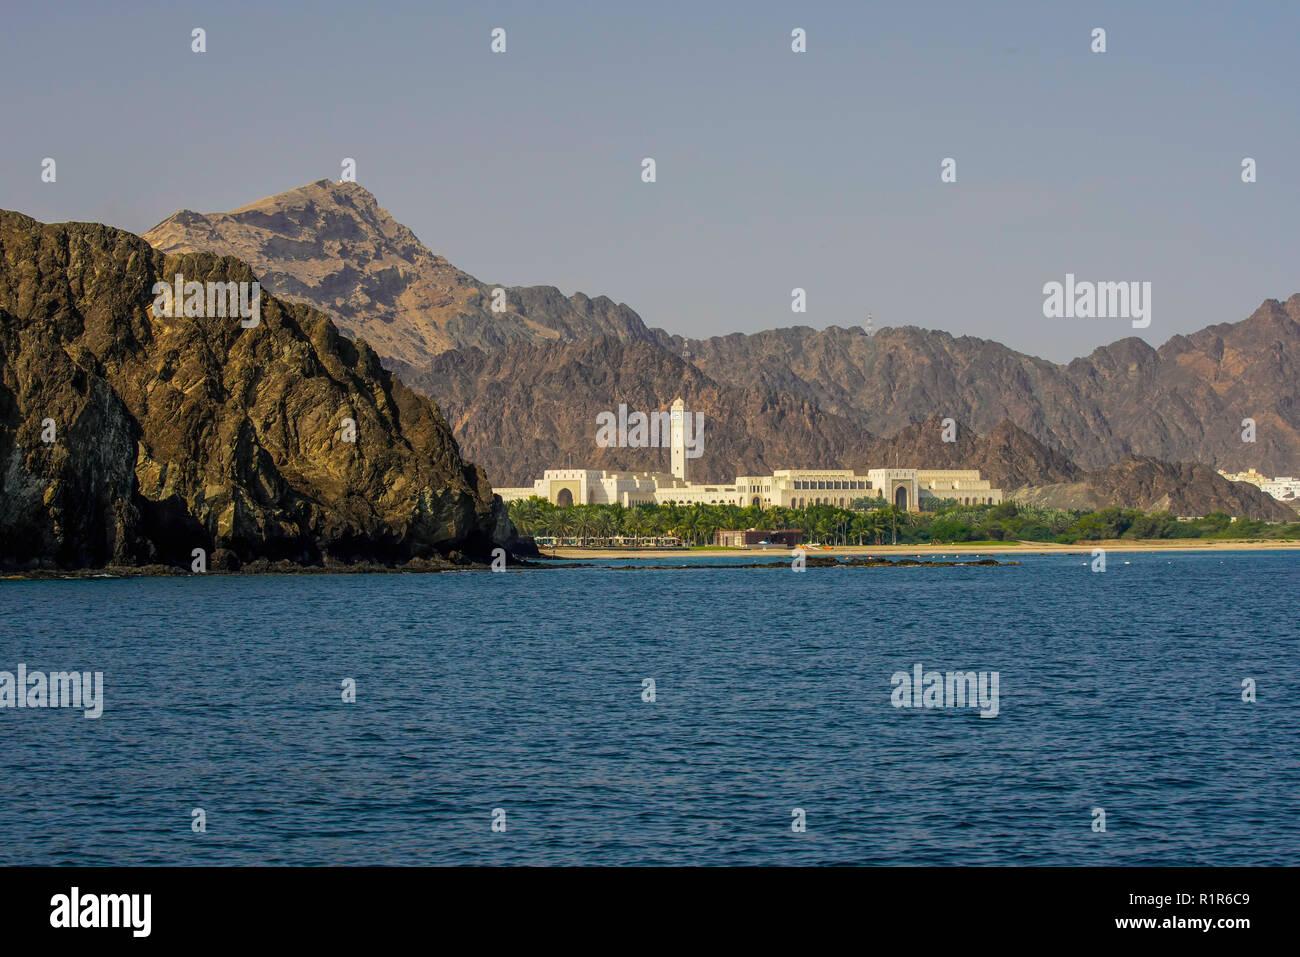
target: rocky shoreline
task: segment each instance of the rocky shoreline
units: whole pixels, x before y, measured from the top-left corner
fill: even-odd
[[[208,307],[216,289],[250,289],[258,282],[245,263],[208,254],[163,255],[129,232],[87,223],[43,224],[14,212],[0,211],[0,373],[5,397],[0,409],[0,567],[39,574],[42,569],[159,569],[158,574],[328,568],[335,566],[431,570],[458,566],[459,556],[487,563],[498,548],[514,552],[515,532],[484,471],[464,458],[440,409],[393,378],[366,343],[343,338],[326,314],[252,289],[257,319],[242,319]],[[181,279],[196,291],[180,315],[153,297]]]

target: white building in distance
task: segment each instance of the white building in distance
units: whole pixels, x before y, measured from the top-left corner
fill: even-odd
[[[1244,472],[1228,473],[1223,470],[1217,470],[1220,475],[1229,481],[1253,484],[1274,498],[1287,504],[1294,505],[1300,504],[1300,479],[1289,476],[1267,477],[1252,468]]]
[[[1283,502],[1294,506],[1300,503],[1300,479],[1287,476],[1280,476],[1259,485],[1262,491]]]
[[[781,469],[769,475],[737,476],[732,484],[690,482],[681,421],[682,403],[679,398],[673,405],[669,473],[653,471],[638,472],[579,469],[549,469],[530,486],[495,489],[505,502],[537,496],[559,506],[598,504],[630,506],[645,504],[700,504],[800,508],[819,503],[845,507],[862,498],[879,498],[906,510],[918,511],[925,500],[951,499],[966,505],[997,504],[1003,501],[1003,490],[994,488],[975,470],[945,470],[905,468],[868,469],[864,474],[845,469]]]

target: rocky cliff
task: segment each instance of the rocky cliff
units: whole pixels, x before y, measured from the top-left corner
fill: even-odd
[[[408,228],[394,220],[366,189],[356,184],[320,180],[225,213],[205,214],[180,210],[143,235],[153,246],[166,253],[206,251],[235,257],[249,264],[266,288],[284,300],[309,304],[330,314],[347,335],[368,341],[389,367],[401,373],[425,363],[434,355],[453,348],[498,349],[512,343],[531,343],[609,335],[625,339],[647,339],[651,336],[634,311],[605,297],[565,296],[553,287],[499,287],[479,281],[426,248]],[[504,311],[493,311],[493,290],[504,289]]]
[[[256,278],[246,263],[209,254],[164,255],[133,234],[95,224],[42,224],[17,213],[0,211],[0,562],[7,566],[91,567],[159,562],[191,565],[192,549],[203,548],[217,569],[263,559],[308,563],[483,557],[513,532],[482,471],[464,460],[436,405],[397,382],[368,346],[342,337],[326,314],[261,293],[259,324],[246,329],[238,318],[157,317],[153,308],[155,281],[250,282]],[[355,423],[355,442],[346,441],[346,419]]]

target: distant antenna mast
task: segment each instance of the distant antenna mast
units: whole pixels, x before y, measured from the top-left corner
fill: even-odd
[[[866,320],[866,326],[865,326],[867,335],[871,336],[873,332],[873,317],[870,312]]]

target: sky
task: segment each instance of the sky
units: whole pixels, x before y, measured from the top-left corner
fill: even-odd
[[[990,3],[742,2],[354,3],[123,3],[9,4],[0,41],[0,205],[46,221],[98,221],[141,233],[180,208],[219,212],[324,177],[338,180],[344,156],[356,159],[357,181],[436,253],[489,284],[547,284],[627,303],[650,325],[693,338],[787,326],[913,325],[994,340],[1060,362],[1132,334],[1157,346],[1176,334],[1247,317],[1264,300],[1300,293],[1300,3]],[[1044,318],[1044,285],[1070,273],[1081,280],[1151,282],[1151,325],[1135,330],[1127,319]],[[506,53],[491,52],[491,30],[505,29]],[[956,160],[956,182],[940,182],[941,161]],[[193,28],[206,30],[206,53],[191,51]],[[1255,159],[1257,182],[1242,183],[1243,158]],[[1094,27],[1106,30],[1106,53],[1092,53]],[[807,312],[791,312],[794,288],[805,289]],[[793,29],[806,30],[806,53],[791,51]],[[656,182],[642,182],[643,158],[655,159]],[[56,182],[41,181],[44,158],[55,159]]]

